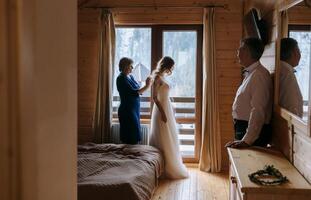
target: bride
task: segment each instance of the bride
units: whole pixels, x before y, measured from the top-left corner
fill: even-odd
[[[165,75],[171,75],[174,67],[174,60],[170,57],[164,57],[158,62],[157,69],[153,71],[154,80],[152,90],[152,97],[155,104],[152,111],[150,135],[150,145],[155,147],[162,151],[164,156],[165,166],[165,175],[169,178],[175,179],[188,177],[188,173],[186,168],[182,161],[179,149],[178,137],[178,133],[172,105],[170,101],[169,92],[170,87],[165,79]]]

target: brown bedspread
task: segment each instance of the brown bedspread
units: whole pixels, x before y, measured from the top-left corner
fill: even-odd
[[[157,185],[157,178],[161,175],[163,168],[163,160],[159,151],[151,146],[141,145],[109,144],[100,144],[88,143],[87,145],[78,145],[78,199],[81,200],[129,200],[145,200],[150,199],[154,190]]]

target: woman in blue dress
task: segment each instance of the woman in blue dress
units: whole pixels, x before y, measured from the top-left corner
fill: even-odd
[[[120,98],[120,105],[118,111],[118,115],[120,126],[120,138],[123,143],[130,144],[137,144],[141,139],[140,114],[140,95],[150,87],[151,81],[150,76],[146,80],[146,84],[144,87],[140,87],[140,84],[137,83],[134,78],[131,74],[133,69],[133,60],[126,57],[122,57],[119,62],[119,69],[120,73],[117,78],[116,83]]]

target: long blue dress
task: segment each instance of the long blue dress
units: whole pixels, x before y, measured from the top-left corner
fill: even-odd
[[[140,113],[140,97],[138,91],[140,89],[140,85],[135,81],[133,76],[131,75],[128,76],[122,73],[120,73],[117,78],[116,82],[118,91],[120,96],[121,103],[118,109],[118,115],[120,126],[120,138],[123,143],[130,144],[137,144],[141,139]]]

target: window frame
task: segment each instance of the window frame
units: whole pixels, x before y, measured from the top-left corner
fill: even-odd
[[[288,27],[288,34],[287,32],[288,37],[290,36],[290,32],[293,31],[293,32],[296,31],[303,31],[310,32],[311,34],[311,24],[289,24]],[[309,103],[311,94],[310,93],[310,88],[309,89],[309,100],[307,101],[303,101],[304,105],[308,105]],[[311,71],[310,70],[309,78],[310,80],[311,75]],[[310,87],[310,83],[309,86]],[[310,108],[309,109],[310,111]]]
[[[311,31],[311,25],[303,24],[289,24],[288,27],[288,37],[290,32],[291,31]]]
[[[195,144],[194,157],[192,158],[183,157],[184,162],[199,162],[201,143],[201,123],[202,93],[202,53],[203,31],[203,25],[157,25],[153,27],[155,28],[154,35],[157,38],[155,52],[156,50],[156,56],[154,56],[155,60],[152,60],[152,66],[155,67],[158,60],[162,57],[163,41],[163,31],[185,31],[194,30],[197,32],[197,36],[196,69],[196,81],[195,86],[196,84],[195,101],[195,116],[193,120],[184,118],[176,119],[176,123],[189,122],[193,122],[195,125]]]
[[[195,88],[196,86],[195,99],[195,114],[194,118],[176,118],[176,123],[194,123],[195,125],[194,136],[195,134],[195,142],[194,157],[183,157],[183,162],[190,162],[195,163],[199,162],[201,143],[201,125],[202,119],[201,115],[202,105],[202,61],[203,63],[202,55],[203,29],[203,25],[116,25],[116,28],[151,28],[151,71],[155,69],[158,61],[162,56],[163,42],[163,35],[164,31],[188,31],[192,30],[197,32],[197,41],[196,48],[197,46],[196,57],[196,68],[195,75],[196,79]],[[153,100],[149,97],[141,97],[141,101],[150,101],[149,115],[141,115],[141,124],[149,124],[153,105]],[[185,102],[190,102],[189,98],[176,98],[180,101]],[[113,122],[118,122],[117,116],[113,118]],[[120,98],[118,96],[113,98],[113,100]]]
[[[152,34],[153,30],[152,29],[152,25],[115,25],[115,28],[150,28],[151,30],[151,58],[149,59],[152,59],[153,55],[153,46],[152,48],[153,42],[153,38]],[[141,117],[140,122],[143,124],[148,124],[150,123],[151,113],[151,106],[150,107],[147,115],[141,114]],[[151,104],[152,106],[151,98],[149,97],[140,97],[140,102],[150,102],[150,106]],[[112,115],[112,122],[118,122],[117,109],[115,114],[114,112]],[[113,101],[120,101],[120,97],[118,96],[114,96],[112,97]],[[151,69],[150,69],[152,72],[152,67],[153,63],[151,61]],[[115,67],[118,61],[113,61],[116,63],[114,65]],[[141,107],[140,114],[144,108],[142,109]],[[116,74],[113,75],[116,76]]]

